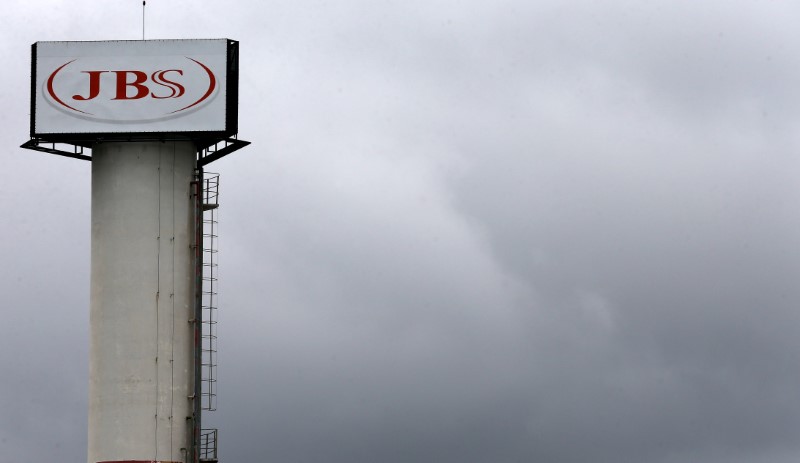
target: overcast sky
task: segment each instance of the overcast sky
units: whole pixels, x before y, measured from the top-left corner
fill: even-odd
[[[253,145],[210,166],[221,175],[219,408],[208,423],[219,426],[221,462],[434,463],[793,463],[800,460],[800,56],[800,4],[793,1],[386,0],[148,1],[147,38],[233,38],[241,45],[240,137]],[[88,346],[90,163],[19,149],[28,138],[30,43],[41,40],[140,39],[142,3],[137,0],[6,0],[0,20],[2,156],[0,258],[0,462],[83,462],[86,457]]]

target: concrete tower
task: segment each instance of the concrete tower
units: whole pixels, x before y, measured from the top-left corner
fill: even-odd
[[[91,161],[92,177],[89,413],[88,418],[88,463],[216,463],[216,442],[201,441],[201,400],[210,394],[203,389],[203,344],[203,166],[250,143],[236,139],[238,123],[238,42],[226,39],[90,42],[38,42],[32,46],[31,139],[21,147]]]
[[[185,462],[192,448],[194,400],[195,274],[194,254],[195,234],[194,180],[196,150],[192,142],[164,142],[101,143],[94,147],[92,165],[90,354],[88,462],[127,461]]]

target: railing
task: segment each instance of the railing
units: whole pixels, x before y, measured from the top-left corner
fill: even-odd
[[[218,429],[202,429],[200,436],[200,462],[214,463],[218,462],[217,451],[218,433]]]

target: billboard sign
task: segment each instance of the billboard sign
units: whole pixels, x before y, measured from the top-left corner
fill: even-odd
[[[226,39],[199,39],[191,40],[106,41],[98,42],[36,42],[32,48],[31,138],[88,140],[92,139],[122,137],[153,137],[158,135],[179,134],[210,138],[235,134],[237,130],[238,82],[238,42]]]

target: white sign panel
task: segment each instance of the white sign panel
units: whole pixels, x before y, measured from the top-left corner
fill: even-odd
[[[228,88],[229,39],[177,40],[78,42],[38,42],[35,47],[32,133],[37,134],[54,134],[224,132],[229,130],[227,111],[236,111],[236,102],[229,108]]]

